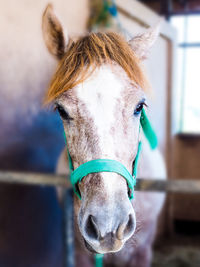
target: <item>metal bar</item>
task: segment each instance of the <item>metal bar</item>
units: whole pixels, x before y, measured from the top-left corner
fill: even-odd
[[[192,193],[200,193],[200,179],[193,180],[189,178],[183,180],[179,179],[171,178],[167,180],[155,179],[143,179],[137,178],[136,191],[140,191],[169,192]],[[16,184],[35,185],[57,186],[61,186],[67,188],[71,187],[68,175],[45,174],[41,173],[28,173],[12,172],[0,171],[0,183]]]
[[[65,267],[73,267],[75,266],[74,239],[74,217],[73,198],[73,190],[74,189],[70,188],[66,190],[64,200],[64,247]]]
[[[191,180],[171,179],[167,180],[147,179],[137,179],[136,190],[137,191],[142,191],[161,192],[181,193],[191,193],[200,194],[200,180]]]
[[[68,188],[71,186],[68,178],[70,178],[66,175],[47,174],[43,173],[32,173],[18,172],[0,171],[0,182],[7,183],[21,184],[32,185],[37,185],[56,186],[60,186]]]
[[[194,43],[180,43],[178,46],[182,48],[193,47],[200,47],[200,43],[198,42]]]

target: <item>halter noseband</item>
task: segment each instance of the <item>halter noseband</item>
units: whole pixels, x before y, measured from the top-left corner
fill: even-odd
[[[139,157],[141,151],[141,147],[142,143],[139,140],[138,146],[138,150],[134,161],[133,174],[131,174],[123,164],[115,160],[107,159],[97,159],[89,161],[81,165],[76,169],[74,170],[71,157],[68,149],[66,136],[64,131],[64,134],[67,150],[69,162],[70,174],[70,181],[77,196],[81,199],[81,196],[77,186],[81,181],[84,177],[91,173],[106,172],[113,172],[118,174],[125,178],[127,182],[130,194],[129,195],[129,200],[133,199],[134,186],[136,185],[137,170]],[[152,149],[155,149],[157,146],[157,138],[155,132],[154,132],[143,108],[140,119],[140,124],[147,139]]]

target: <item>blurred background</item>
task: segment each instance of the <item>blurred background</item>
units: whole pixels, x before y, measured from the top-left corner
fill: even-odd
[[[165,157],[169,179],[200,179],[200,37],[200,1],[196,0],[145,0],[141,1],[127,0],[106,1],[100,0],[52,0],[55,9],[64,27],[73,39],[89,31],[107,28],[123,33],[128,38],[145,31],[147,27],[155,25],[161,16],[165,18],[161,29],[161,33],[148,58],[144,63],[148,77],[154,91],[149,97],[149,112],[152,123],[158,136],[160,149]],[[57,63],[49,54],[44,44],[41,29],[41,22],[42,14],[48,2],[47,0],[32,0],[6,1],[0,0],[0,29],[1,33],[0,54],[0,170],[54,173],[58,158],[64,146],[61,120],[56,112],[42,108],[42,103],[44,94]],[[58,202],[54,188],[38,186],[32,187],[0,184],[0,266],[10,267],[21,266],[62,266],[62,212]],[[152,266],[200,266],[200,196],[191,194],[169,194],[160,221],[160,225],[155,246],[155,256]]]

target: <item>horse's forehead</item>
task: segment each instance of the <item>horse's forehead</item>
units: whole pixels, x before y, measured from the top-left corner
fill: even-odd
[[[118,124],[115,120],[119,121],[117,114],[119,111],[121,105],[119,101],[123,101],[122,96],[124,89],[124,84],[122,80],[114,73],[112,69],[106,66],[102,66],[93,73],[90,78],[81,85],[76,88],[76,92],[78,99],[85,105],[81,105],[82,111],[87,111],[86,114],[88,114],[90,119],[89,121],[90,129],[94,129],[98,137],[98,144],[102,151],[101,157],[107,157],[114,158],[113,154],[115,150],[113,139],[111,132],[112,126]]]
[[[89,109],[93,106],[102,105],[103,105],[105,109],[106,107],[115,105],[115,104],[117,100],[121,100],[122,102],[122,98],[123,92],[125,88],[125,82],[121,77],[120,69],[118,68],[114,68],[114,69],[106,65],[104,65],[94,71],[90,77],[83,83],[78,85],[75,90],[76,92],[77,98],[79,99],[87,105],[88,109]],[[122,68],[121,71],[123,71]]]

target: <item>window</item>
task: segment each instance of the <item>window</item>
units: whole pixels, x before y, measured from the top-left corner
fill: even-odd
[[[200,14],[196,15],[176,15],[171,17],[171,23],[177,28],[178,34],[178,51],[177,70],[178,70],[176,74],[178,79],[177,84],[178,95],[180,99],[180,113],[179,130],[181,133],[196,134],[200,134]],[[179,102],[179,99],[176,101]]]

